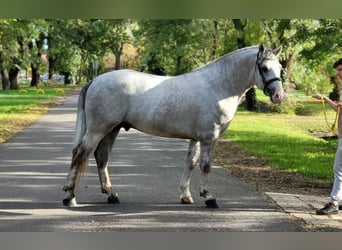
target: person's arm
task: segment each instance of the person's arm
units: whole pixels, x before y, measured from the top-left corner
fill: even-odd
[[[322,94],[316,94],[311,97],[321,100],[322,100],[322,97],[324,101],[326,101],[336,112],[338,109],[338,104],[326,96]]]

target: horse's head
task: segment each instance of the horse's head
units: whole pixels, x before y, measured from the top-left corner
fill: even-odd
[[[281,45],[279,48],[273,50],[269,49],[265,49],[264,45],[260,45],[259,50],[257,56],[256,66],[258,75],[256,81],[258,88],[263,89],[265,95],[269,96],[273,103],[280,103],[285,99],[285,94],[282,86],[281,73],[282,68],[279,62],[278,57],[282,49]]]

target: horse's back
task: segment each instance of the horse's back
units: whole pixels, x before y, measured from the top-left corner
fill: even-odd
[[[145,90],[153,87],[169,78],[169,77],[154,75],[127,69],[112,71],[101,75],[94,79],[100,84],[107,88],[113,87],[118,88],[124,88],[122,89],[133,91],[132,95],[136,93],[133,92],[145,91]]]
[[[94,108],[98,109],[100,108],[105,109],[109,107],[119,107],[123,109],[128,105],[127,101],[131,100],[131,97],[142,93],[147,91],[152,88],[164,81],[168,77],[163,77],[144,73],[132,70],[120,70],[108,72],[98,76],[93,81],[89,88],[87,93],[86,104],[88,107],[88,109]]]

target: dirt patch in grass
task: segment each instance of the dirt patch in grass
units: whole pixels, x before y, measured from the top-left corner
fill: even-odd
[[[318,179],[312,178],[299,173],[276,169],[269,166],[266,162],[259,158],[254,156],[238,146],[226,140],[220,140],[217,144],[214,156],[214,162],[215,162],[231,172],[235,177],[259,191],[264,192],[277,192],[284,193],[303,194],[323,196],[328,197],[332,187],[332,181],[334,180]]]

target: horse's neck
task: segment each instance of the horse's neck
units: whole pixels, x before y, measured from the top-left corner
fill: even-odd
[[[221,90],[227,97],[234,96],[240,96],[244,94],[246,90],[253,86],[255,70],[256,55],[257,51],[251,48],[252,49],[247,49],[223,56],[223,57],[207,66],[208,68],[208,72],[213,72],[209,74],[210,79],[209,83],[213,86]]]

